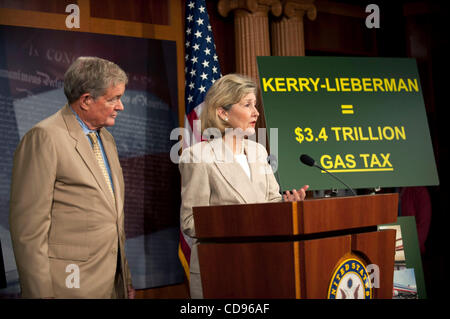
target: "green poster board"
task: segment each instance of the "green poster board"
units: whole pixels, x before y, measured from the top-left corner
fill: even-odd
[[[276,128],[278,136],[276,145],[270,143],[271,155],[277,157],[277,169],[281,189],[292,189],[308,183],[311,190],[338,188],[344,187],[321,170],[303,165],[299,160],[300,154],[308,154],[321,166],[335,174],[353,188],[391,187],[404,186],[435,185],[439,183],[416,62],[412,59],[400,58],[353,58],[331,57],[258,57],[259,76],[269,137]]]

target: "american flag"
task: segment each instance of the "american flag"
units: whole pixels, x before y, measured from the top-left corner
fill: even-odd
[[[199,119],[203,106],[203,101],[207,91],[212,85],[221,75],[218,57],[216,53],[212,30],[207,12],[205,0],[187,0],[185,14],[185,106],[186,110],[185,121],[185,126],[191,134],[183,137],[183,146],[187,147],[201,141],[201,127]],[[179,257],[188,279],[189,279],[189,268],[191,240],[180,231],[180,236]]]
[[[187,0],[186,5],[185,38],[185,98],[186,112],[185,125],[191,133],[189,141],[186,137],[184,146],[191,145],[201,141],[200,126],[198,122],[194,125],[194,121],[198,120],[203,106],[203,101],[207,91],[211,86],[221,75],[220,68],[213,38],[213,35],[206,7],[205,0]]]

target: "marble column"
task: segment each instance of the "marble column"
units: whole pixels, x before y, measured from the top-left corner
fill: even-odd
[[[313,0],[283,0],[283,13],[282,17],[274,20],[271,24],[271,31],[272,39],[271,43],[273,56],[305,56],[304,28],[304,20],[305,13],[310,20],[316,19],[317,11]]]
[[[235,36],[236,58],[236,72],[252,77],[256,80],[258,76],[256,56],[271,56],[270,46],[269,21],[268,16],[269,12],[276,16],[280,16],[282,12],[282,6],[280,0],[220,0],[218,4],[218,10],[221,15],[225,17],[233,10],[234,16]]]

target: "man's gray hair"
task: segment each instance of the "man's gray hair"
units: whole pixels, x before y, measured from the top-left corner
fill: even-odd
[[[103,95],[108,88],[122,83],[126,85],[128,82],[128,78],[124,71],[119,66],[112,62],[98,57],[78,57],[67,70],[64,76],[64,91],[69,103],[76,101],[82,94],[89,93],[95,99]]]

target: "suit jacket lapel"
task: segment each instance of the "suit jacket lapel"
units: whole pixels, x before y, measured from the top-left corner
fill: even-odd
[[[239,195],[244,203],[254,203],[258,201],[258,197],[250,180],[243,169],[240,164],[235,161],[232,151],[226,146],[222,139],[215,139],[209,142],[213,150],[215,158],[214,163],[224,178]]]
[[[96,180],[100,188],[103,192],[108,201],[113,209],[115,209],[115,204],[112,196],[109,190],[100,168],[95,158],[94,154],[87,138],[84,134],[82,129],[75,116],[67,104],[62,110],[62,114],[66,124],[68,131],[71,136],[76,142],[75,148]]]
[[[119,207],[121,202],[123,202],[123,196],[117,174],[117,172],[120,172],[120,163],[117,154],[114,142],[111,140],[110,135],[105,134],[105,128],[100,129],[100,136],[102,140],[104,150],[107,157],[110,168],[111,173],[111,177],[114,189],[116,210],[118,211],[119,217],[122,211]]]
[[[247,156],[251,173],[252,183],[254,189],[258,190],[259,197],[260,201],[266,200],[266,194],[268,183],[267,174],[272,172],[268,172],[266,167],[267,159],[258,148],[258,144],[254,143],[249,143],[248,140],[244,140],[244,151]]]

